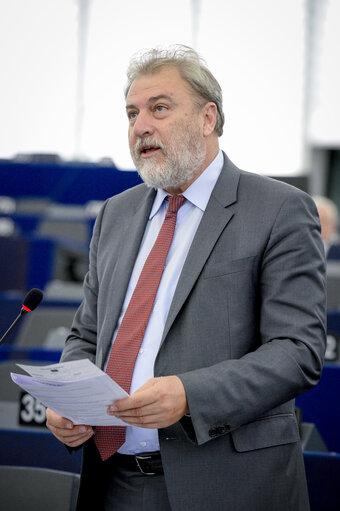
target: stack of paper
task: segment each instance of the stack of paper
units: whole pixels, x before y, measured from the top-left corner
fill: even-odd
[[[101,425],[125,425],[123,421],[107,414],[107,408],[115,401],[128,397],[127,393],[105,373],[88,359],[84,359],[45,366],[35,366],[16,364],[26,371],[30,376],[11,373],[12,380],[47,407],[53,410],[60,415],[69,419],[75,424],[82,424],[94,426]]]

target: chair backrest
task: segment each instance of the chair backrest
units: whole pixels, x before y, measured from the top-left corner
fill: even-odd
[[[60,327],[70,328],[77,307],[54,307],[43,307],[24,317],[22,326],[21,326],[16,339],[15,344],[22,347],[43,346],[50,331]]]
[[[26,197],[24,198],[17,198],[16,203],[16,211],[20,213],[33,214],[31,213],[37,214],[41,214],[45,212],[49,208],[51,204],[51,200],[47,198],[43,197]]]
[[[10,466],[0,466],[0,481],[1,509],[8,511],[38,511],[50,509],[54,511],[74,511],[79,487],[79,482],[80,476],[77,474],[41,468]]]
[[[80,473],[82,461],[82,449],[75,451],[70,455],[64,444],[57,439],[46,427],[40,429],[36,428],[5,429],[0,428],[0,466],[4,465],[12,466],[46,468],[54,470],[76,473]],[[0,509],[6,511],[1,505],[2,501],[2,496],[0,493]],[[44,511],[46,508],[40,508]],[[54,509],[52,507],[46,509]],[[23,511],[27,508],[23,507]]]
[[[52,279],[46,286],[44,291],[45,299],[55,300],[74,301],[75,305],[79,305],[83,297],[83,286],[82,282],[78,282],[64,281],[57,279]]]
[[[327,306],[328,310],[340,310],[340,261],[328,261],[327,264]]]
[[[5,237],[14,236],[17,232],[18,230],[13,219],[8,217],[1,217],[0,215],[0,236]]]
[[[9,237],[0,236],[0,291],[17,290],[22,290],[27,289],[28,270],[29,260],[29,241],[23,238]]]
[[[340,477],[340,454],[332,453],[304,452],[304,461],[308,487],[311,510],[330,511],[339,511],[340,491],[339,485]]]
[[[302,409],[303,417],[304,422],[313,423],[315,424],[330,452],[340,453],[340,414],[339,399],[340,377],[340,366],[337,363],[333,364],[325,364],[323,370],[321,378],[318,384],[308,391],[296,397],[296,406]]]
[[[20,393],[20,387],[14,383],[11,379],[10,374],[12,372],[18,372],[22,374],[24,372],[12,361],[7,362],[0,362],[0,401],[17,401],[19,397]]]
[[[54,219],[46,217],[42,219],[38,226],[37,231],[38,234],[43,237],[50,237],[54,239],[60,239],[61,241],[69,239],[69,240],[83,243],[88,244],[90,236],[89,229],[88,221],[68,220]]]
[[[62,350],[63,349],[65,344],[65,340],[70,332],[70,331],[71,330],[66,327],[61,326],[50,330],[47,335],[43,344],[44,349],[45,348],[52,349],[58,349]]]
[[[45,407],[34,398],[30,396],[20,387],[12,381],[10,374],[11,372],[23,374],[23,371],[13,362],[2,362],[0,365],[0,428],[9,429],[32,429],[36,430],[45,428]]]
[[[16,200],[9,196],[0,196],[0,214],[11,214],[15,212],[16,208]]]

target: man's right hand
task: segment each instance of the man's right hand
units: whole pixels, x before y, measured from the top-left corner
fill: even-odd
[[[63,417],[59,415],[50,409],[48,407],[46,410],[46,425],[58,440],[70,447],[77,447],[81,445],[91,437],[94,433],[92,426],[82,425],[74,425],[70,420]]]

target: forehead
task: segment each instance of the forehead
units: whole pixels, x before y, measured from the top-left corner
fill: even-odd
[[[190,86],[181,76],[178,70],[174,67],[165,67],[152,74],[142,75],[134,80],[132,83],[126,98],[126,104],[128,105],[150,100],[151,98],[160,96],[162,95],[170,97],[174,101],[184,101],[189,99],[192,100],[193,91]]]
[[[332,221],[332,216],[331,212],[327,207],[321,206],[318,209],[319,217],[323,219],[325,221]]]

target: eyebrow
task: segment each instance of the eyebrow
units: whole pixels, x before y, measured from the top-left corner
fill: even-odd
[[[161,94],[156,96],[151,97],[148,99],[148,103],[151,104],[156,102],[162,99],[164,99],[168,101],[173,104],[175,104],[171,96],[165,94]],[[137,108],[135,105],[131,104],[130,105],[126,105],[126,110],[133,108]]]

